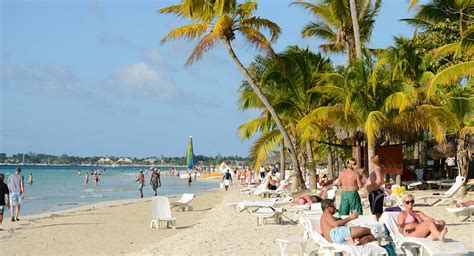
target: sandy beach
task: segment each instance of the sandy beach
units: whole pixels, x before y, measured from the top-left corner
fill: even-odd
[[[301,236],[303,232],[302,226],[286,220],[281,224],[273,224],[271,219],[267,225],[257,226],[256,218],[245,212],[239,213],[229,207],[224,207],[223,202],[252,199],[257,197],[239,194],[237,186],[233,186],[228,192],[222,191],[197,195],[191,203],[195,210],[189,212],[171,211],[176,220],[176,230],[168,229],[152,230],[148,227],[151,219],[151,207],[150,198],[142,199],[104,202],[64,211],[23,217],[19,222],[10,222],[7,215],[3,225],[4,230],[0,232],[0,246],[2,255],[112,255],[120,254],[139,255],[279,255],[280,251],[276,239],[282,237]],[[447,237],[459,240],[474,254],[474,243],[471,235],[474,231],[474,223],[465,222],[458,223],[454,215],[447,214],[445,205],[434,207],[417,207],[417,209],[425,212],[433,217],[447,220],[449,232]],[[292,255],[300,252],[299,246],[293,245],[286,250]],[[308,243],[307,252],[317,249],[313,243]],[[474,200],[474,196],[471,191],[465,199]],[[427,191],[420,191],[415,194],[427,194]],[[179,198],[173,197],[169,201],[175,201]],[[368,209],[364,209],[364,213],[368,215]],[[286,214],[291,217],[291,213]]]

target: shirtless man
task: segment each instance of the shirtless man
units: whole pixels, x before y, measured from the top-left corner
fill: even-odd
[[[380,187],[384,184],[383,177],[383,171],[380,165],[380,160],[378,155],[374,155],[371,159],[373,165],[373,169],[370,173],[367,182],[367,190],[369,194],[369,201],[372,214],[376,216],[377,222],[383,212],[384,190]]]
[[[341,188],[342,192],[341,201],[340,205],[339,210],[340,215],[348,215],[353,212],[357,211],[358,214],[362,215],[362,205],[360,197],[358,191],[363,185],[359,174],[356,170],[357,163],[355,159],[351,158],[346,161],[346,168],[340,172],[337,185]]]
[[[371,233],[369,228],[357,226],[349,227],[346,224],[352,220],[358,218],[357,212],[352,213],[351,215],[344,219],[338,220],[332,216],[336,213],[336,209],[333,201],[328,199],[324,199],[321,203],[323,213],[320,220],[320,227],[322,235],[329,241],[335,243],[343,243],[346,241],[351,244],[357,245],[360,244],[365,244],[375,240],[374,236]]]

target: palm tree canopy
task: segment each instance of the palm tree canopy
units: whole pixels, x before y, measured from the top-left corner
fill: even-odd
[[[161,43],[175,39],[185,39],[192,40],[197,39],[198,43],[186,62],[187,66],[202,58],[203,54],[220,42],[234,40],[237,33],[244,37],[248,43],[256,47],[256,49],[263,50],[271,55],[273,52],[270,43],[277,40],[281,31],[280,27],[275,23],[267,19],[252,16],[257,9],[257,3],[254,1],[247,1],[241,4],[236,1],[226,0],[200,1],[196,0],[181,0],[180,4],[160,9],[160,13],[169,14],[173,14],[190,19],[193,23],[188,25],[177,28],[168,33],[161,41]],[[269,34],[269,39],[262,33],[266,30]]]

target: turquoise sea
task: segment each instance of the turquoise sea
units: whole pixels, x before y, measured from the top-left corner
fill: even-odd
[[[135,182],[139,169],[148,170],[150,167],[109,167],[87,166],[37,166],[21,165],[22,173],[25,179],[25,196],[21,210],[21,215],[28,215],[73,208],[97,202],[104,201],[139,198],[138,184]],[[166,176],[166,171],[171,167],[158,167],[161,171],[161,181],[162,185],[158,190],[158,194],[167,196],[172,195],[178,195],[184,193],[203,193],[217,190],[219,186],[215,180],[200,180],[199,178],[189,186],[186,179],[180,179],[175,176]],[[98,169],[103,169],[100,180],[96,188],[91,175],[88,184],[84,184],[85,173]],[[145,174],[146,181],[144,191],[144,197],[151,197],[153,193],[149,181],[151,173]],[[5,184],[9,174],[14,173],[16,166],[2,166],[0,168],[0,173],[5,174]],[[28,176],[31,172],[33,175],[33,185],[27,185]],[[176,168],[176,169],[184,172],[184,168]],[[7,216],[10,216],[9,211],[5,211]],[[78,170],[82,172],[78,176]]]

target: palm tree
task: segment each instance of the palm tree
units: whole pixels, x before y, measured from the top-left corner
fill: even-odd
[[[474,25],[474,0],[432,0],[428,3],[419,5],[416,11],[415,17],[411,19],[402,19],[405,21],[416,26],[423,27],[434,25],[436,23],[450,21],[459,23],[459,31],[463,34],[466,29]],[[409,8],[411,8],[418,2],[413,0]]]
[[[307,164],[311,172],[311,187],[315,188],[316,183],[315,168],[311,142],[309,139],[303,139],[294,129],[297,122],[304,116],[316,107],[327,103],[327,99],[316,94],[307,94],[306,91],[310,88],[318,81],[320,73],[328,71],[332,69],[329,59],[324,58],[319,54],[315,54],[307,49],[302,49],[295,46],[290,46],[284,52],[277,55],[285,68],[284,71],[270,59],[266,58],[257,58],[251,66],[250,73],[255,77],[258,84],[272,104],[290,132],[290,138],[298,152],[305,157]],[[252,155],[257,166],[272,151],[278,146],[278,136],[272,128],[272,124],[267,121],[265,110],[260,117],[245,124],[240,127],[240,131],[244,138],[248,138],[254,135],[257,131],[261,131],[261,135],[257,140],[252,148]],[[261,109],[264,107],[255,100],[255,95],[246,82],[241,87],[239,100],[242,109],[254,108]]]
[[[319,47],[325,52],[346,52],[349,59],[353,59],[357,56],[353,25],[353,17],[358,17],[358,21],[359,29],[355,30],[361,32],[359,36],[361,44],[361,48],[366,43],[370,41],[371,34],[375,23],[375,18],[381,6],[381,1],[377,0],[372,4],[372,0],[358,0],[358,15],[351,16],[351,9],[346,0],[336,0],[332,1],[322,0],[316,0],[315,4],[302,1],[291,3],[310,11],[318,20],[314,22],[311,22],[303,28],[301,33],[303,37],[318,37],[327,41]]]
[[[361,45],[360,40],[360,33],[359,26],[358,15],[357,6],[355,0],[351,0],[349,1],[350,5],[350,8],[352,21],[354,34],[355,47],[356,51],[356,55],[357,59],[361,59],[362,57]]]
[[[256,84],[255,80],[241,62],[233,50],[232,43],[235,39],[237,33],[243,36],[247,42],[253,45],[258,49],[263,50],[271,56],[275,55],[270,42],[276,42],[280,33],[280,29],[277,24],[269,20],[253,16],[257,8],[257,3],[253,1],[247,1],[241,4],[237,4],[236,0],[220,0],[200,1],[182,0],[180,4],[161,9],[159,13],[171,13],[181,17],[188,18],[192,23],[189,25],[177,28],[172,31],[162,39],[162,43],[172,39],[183,38],[194,39],[198,39],[198,43],[187,61],[188,65],[200,59],[205,52],[213,48],[216,44],[220,42],[224,43],[229,53],[240,72],[273,118],[285,142],[287,148],[289,149],[293,165],[295,171],[299,172],[300,168],[296,153],[288,134],[280,118],[273,107],[260,89]],[[264,29],[270,33],[270,40],[260,31]],[[303,188],[304,184],[296,184],[297,187]]]

